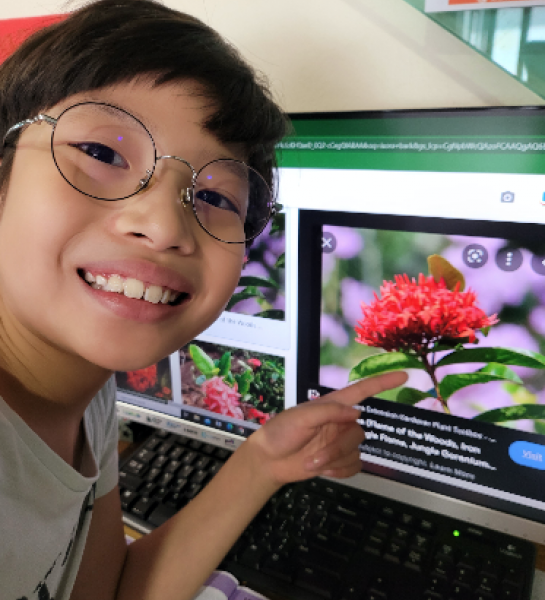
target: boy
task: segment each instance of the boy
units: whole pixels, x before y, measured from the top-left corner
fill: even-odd
[[[201,22],[148,0],[98,0],[31,38],[0,68],[0,136],[4,141],[0,179],[0,389],[1,599],[190,599],[266,501],[282,484],[322,474],[345,478],[360,469],[358,445],[364,439],[352,404],[404,381],[399,373],[357,384],[321,400],[282,413],[249,438],[197,498],[164,525],[127,548],[124,541],[118,492],[113,372],[137,369],[152,364],[195,337],[218,317],[237,284],[247,243],[262,230],[270,216],[274,144],[285,134],[285,118],[236,52]]]

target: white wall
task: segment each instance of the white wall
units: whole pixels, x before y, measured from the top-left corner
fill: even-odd
[[[168,5],[195,15],[214,27],[242,51],[245,58],[268,77],[277,99],[286,110],[296,112],[344,110],[523,105],[545,104],[545,101],[402,0],[165,0]],[[0,0],[0,18],[32,16],[65,11],[68,4],[63,0]]]

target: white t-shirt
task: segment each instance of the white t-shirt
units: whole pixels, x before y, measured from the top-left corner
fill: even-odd
[[[84,415],[85,443],[79,472],[71,467],[43,442],[0,397],[0,600],[69,600],[70,595],[81,560],[95,499],[111,491],[118,482],[117,423],[115,408],[115,382],[112,378],[91,402]]]

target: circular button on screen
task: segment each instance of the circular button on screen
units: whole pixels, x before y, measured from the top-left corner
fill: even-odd
[[[545,255],[533,255],[532,257],[531,264],[532,268],[537,274],[541,275],[545,275]]]
[[[496,257],[496,263],[499,268],[504,271],[514,271],[521,267],[523,261],[523,257],[522,253],[519,249],[511,248],[503,248],[497,252]]]
[[[485,247],[479,244],[470,244],[464,248],[463,253],[463,259],[466,265],[472,268],[479,268],[484,266],[488,260],[488,253]]]

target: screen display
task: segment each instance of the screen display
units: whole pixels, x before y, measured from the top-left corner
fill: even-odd
[[[182,423],[205,424],[211,433],[221,431],[242,439],[282,410],[349,384],[352,380],[398,367],[410,375],[404,387],[363,403],[361,423],[367,435],[362,448],[363,471],[545,523],[545,238],[542,224],[545,218],[545,112],[541,109],[484,109],[478,110],[293,115],[294,133],[279,145],[279,201],[284,207],[281,215],[249,248],[240,284],[222,316],[207,331],[161,363],[138,372],[118,374],[119,395],[125,416],[174,430]],[[431,320],[440,335],[431,336]],[[414,301],[420,297],[418,319]]]

